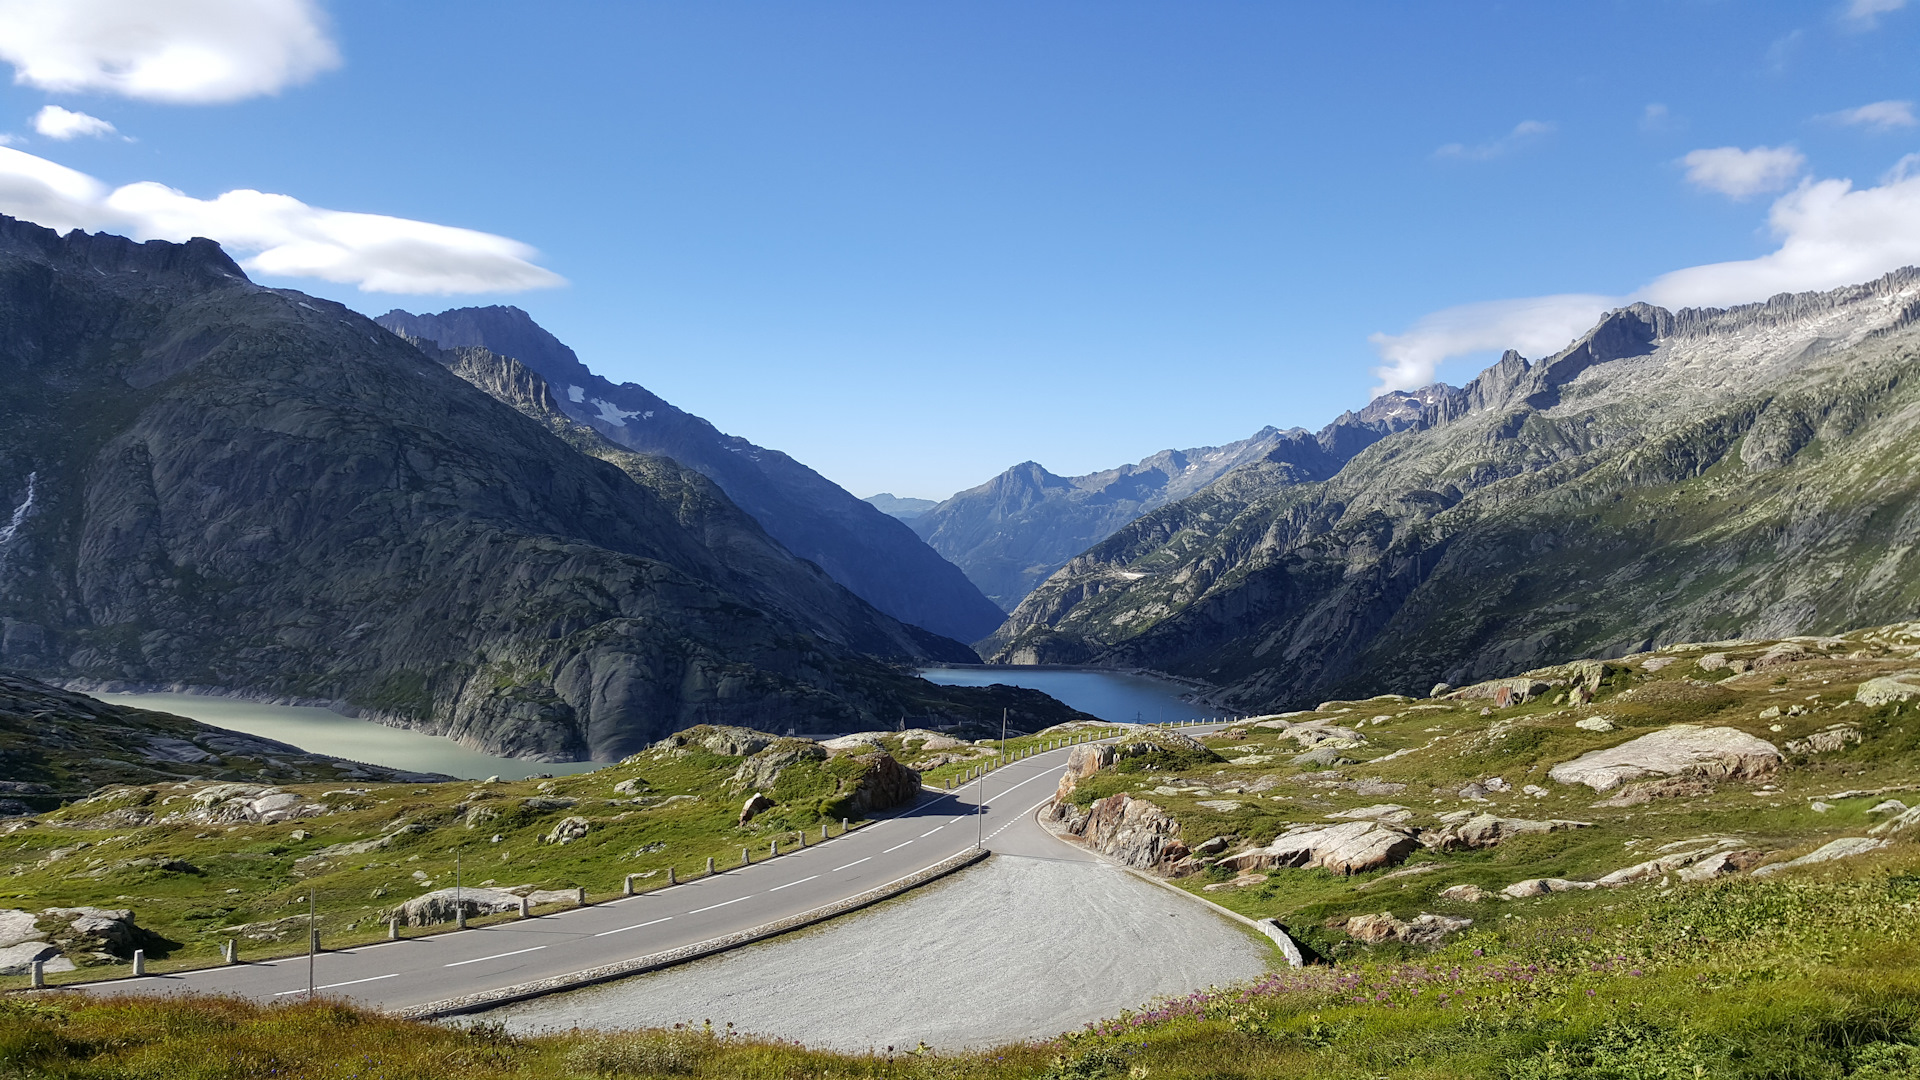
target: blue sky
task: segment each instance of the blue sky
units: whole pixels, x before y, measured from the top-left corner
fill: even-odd
[[[1465,380],[1504,344],[1541,356],[1620,300],[1726,303],[1864,279],[1920,256],[1920,141],[1920,2],[1530,4],[753,3],[651,4],[245,0],[0,0],[0,52],[18,78],[0,90],[0,130],[15,137],[0,173],[0,210],[147,235],[206,230],[253,258],[256,276],[377,312],[505,302],[524,307],[609,378],[636,381],[731,432],[791,453],[852,490],[939,498],[1028,458],[1066,474],[1248,435],[1262,425],[1319,427],[1381,386]],[[155,22],[214,61],[128,71],[115,21]],[[329,217],[311,208],[390,216],[489,235]],[[292,200],[209,199],[239,189]]]

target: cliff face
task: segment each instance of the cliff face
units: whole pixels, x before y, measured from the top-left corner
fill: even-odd
[[[957,569],[919,539],[905,524],[859,499],[787,455],[717,431],[708,421],[679,409],[638,385],[613,383],[593,373],[572,351],[515,307],[487,307],[417,315],[395,309],[377,320],[389,329],[448,348],[473,345],[516,359],[551,384],[558,407],[574,420],[629,449],[667,457],[710,478],[789,551],[822,567],[832,578],[892,617],[960,641],[975,641],[992,631],[1005,616]]]
[[[1820,633],[1920,614],[1920,381],[1920,273],[1908,269],[1863,286],[1722,310],[1619,309],[1559,354],[1532,362],[1510,352],[1462,390],[1440,387],[1389,403],[1405,427],[1364,447],[1328,476],[1270,458],[1232,472],[1198,494],[1147,515],[1072,561],[1021,603],[996,642],[997,661],[1114,664],[1163,669],[1221,685],[1224,702],[1253,710],[1389,691],[1411,692],[1577,657],[1619,654],[1672,641]]]
[[[674,729],[705,721],[818,731],[868,727],[906,715],[962,718],[990,706],[900,674],[894,666],[962,655],[962,648],[881,614],[773,541],[708,482],[670,462],[636,456],[617,464],[569,443],[552,421],[557,396],[535,372],[473,353],[442,363],[347,308],[297,293],[254,286],[213,243],[169,244],[54,232],[2,217],[0,224],[0,666],[49,678],[192,684],[331,700],[502,753],[550,759],[615,759]]]

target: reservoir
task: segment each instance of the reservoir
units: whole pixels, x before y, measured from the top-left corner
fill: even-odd
[[[542,774],[567,775],[601,767],[601,762],[552,763],[494,756],[463,746],[454,740],[341,715],[325,708],[269,705],[222,697],[173,693],[116,694],[98,693],[89,696],[109,703],[184,716],[214,726],[287,743],[312,753],[404,770],[442,773],[464,779],[481,779],[496,775],[506,779],[521,779]]]
[[[1182,699],[1190,689],[1177,683],[1148,676],[1107,670],[1033,666],[961,666],[927,668],[920,673],[926,680],[945,685],[980,687],[995,684],[1018,686],[1041,691],[1071,707],[1111,722],[1166,723],[1219,715],[1218,711]]]

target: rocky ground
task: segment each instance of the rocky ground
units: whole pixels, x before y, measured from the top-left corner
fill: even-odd
[[[1812,865],[1894,849],[1920,833],[1920,738],[1920,622],[1821,638],[1683,644],[1609,661],[1585,661],[1458,689],[1440,686],[1428,700],[1397,696],[1325,703],[1313,711],[1249,719],[1220,735],[1195,740],[1173,732],[1143,731],[1118,746],[1079,747],[1047,817],[1058,831],[1124,864],[1170,877],[1182,886],[1250,916],[1278,918],[1314,954],[1337,958],[1374,945],[1425,946],[1474,925],[1510,917],[1518,904],[1600,905],[1622,887],[1661,888],[1737,875],[1764,878]]]

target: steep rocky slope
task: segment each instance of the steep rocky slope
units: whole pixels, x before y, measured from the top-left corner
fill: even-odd
[[[340,305],[252,284],[214,243],[147,243],[0,221],[0,521],[0,666],[48,678],[191,684],[325,700],[502,753],[550,759],[615,759],[669,731],[707,720],[833,731],[876,726],[905,716],[964,719],[1004,704],[991,696],[957,694],[903,674],[898,667],[963,650],[885,616],[781,548],[702,479],[657,458],[620,468],[575,449],[548,425],[503,404],[394,335]],[[473,379],[522,404],[554,397],[532,373],[474,358]],[[1039,721],[1066,710],[1035,694],[1021,705]]]
[[[629,449],[665,456],[707,476],[790,551],[821,566],[835,580],[894,618],[961,641],[974,641],[990,633],[1005,616],[960,571],[919,540],[907,526],[856,497],[787,455],[717,431],[707,420],[683,411],[634,383],[615,384],[593,373],[571,350],[515,307],[486,307],[417,315],[395,309],[377,320],[386,328],[445,347],[478,346],[518,360],[553,386],[557,404],[570,417]]]
[[[1393,394],[1381,398],[1357,414],[1348,412],[1319,432],[1265,428],[1246,439],[1221,446],[1162,451],[1137,463],[1076,477],[1058,477],[1032,461],[1016,465],[986,484],[958,493],[911,520],[913,527],[933,548],[962,568],[990,599],[1010,610],[1069,560],[1145,514],[1195,494],[1236,468],[1263,461],[1285,468],[1297,479],[1324,479],[1371,442],[1417,421],[1427,401],[1415,395]]]
[[[1920,609],[1920,441],[1920,348],[1920,272],[1905,270],[1861,286],[1722,310],[1619,309],[1562,352],[1532,363],[1511,352],[1462,390],[1434,387],[1409,429],[1375,442],[1324,479],[1268,460],[1239,469],[1194,496],[1148,515],[1068,564],[1020,605],[997,642],[998,661],[1087,663],[1158,668],[1215,683],[1225,702],[1247,708],[1285,707],[1386,690],[1423,693],[1436,681],[1460,684],[1503,671],[1582,655],[1617,655],[1678,640],[1823,632],[1910,617]]]

